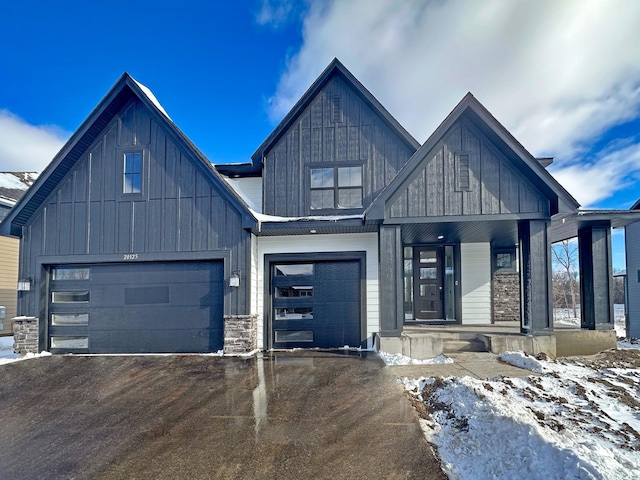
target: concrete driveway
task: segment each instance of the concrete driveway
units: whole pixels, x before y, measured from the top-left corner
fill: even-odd
[[[420,430],[416,415],[395,377],[376,355],[352,355],[316,352],[263,355],[248,359],[199,356],[52,356],[0,366],[0,478],[25,479],[63,478],[120,479],[239,479],[382,478],[386,479],[445,478]]]

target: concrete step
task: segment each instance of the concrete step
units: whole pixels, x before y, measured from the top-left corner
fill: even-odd
[[[444,340],[443,343],[443,353],[466,352],[487,352],[488,350],[483,342],[479,340]]]

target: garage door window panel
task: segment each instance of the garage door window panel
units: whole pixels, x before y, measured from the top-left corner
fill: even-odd
[[[89,321],[89,313],[53,313],[51,316],[51,324],[55,326],[84,326],[88,325]]]
[[[52,303],[56,304],[63,303],[69,303],[73,304],[80,303],[88,303],[90,300],[90,293],[87,289],[83,291],[55,291],[51,293],[52,297],[51,298]]]
[[[314,332],[311,330],[275,330],[275,342],[280,343],[314,343]]]
[[[89,344],[88,337],[84,336],[51,336],[51,349],[76,350],[84,350],[89,348]]]
[[[286,307],[284,308],[275,308],[275,314],[276,320],[296,320],[313,319],[313,307]]]
[[[57,267],[52,269],[52,281],[81,281],[90,280],[90,268],[66,268]]]

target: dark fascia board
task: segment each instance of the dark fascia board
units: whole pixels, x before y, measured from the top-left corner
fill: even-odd
[[[630,208],[630,210],[636,210],[640,209],[640,199],[638,199]]]
[[[262,171],[261,166],[256,167],[253,163],[243,163],[239,164],[215,164],[214,167],[219,173],[227,177],[232,178],[261,177],[262,175]]]
[[[551,219],[550,232],[550,238],[553,243],[575,237],[580,228],[595,226],[603,226],[613,228],[621,228],[633,223],[640,221],[640,211],[628,210],[580,210],[573,213],[556,215]]]
[[[485,133],[489,131],[494,135],[493,141],[498,140],[514,154],[509,157],[514,161],[514,157],[520,160],[519,170],[525,174],[534,173],[527,177],[553,202],[557,199],[558,205],[557,209],[561,211],[573,211],[579,208],[579,204],[545,169],[538,160],[525,149],[469,91],[417,151],[416,151],[391,182],[382,191],[365,211],[365,217],[372,219],[383,219],[385,214],[385,204],[419,165],[428,153],[444,136],[454,123],[464,115],[470,113],[475,115],[476,121],[470,120]]]
[[[353,87],[363,100],[369,104],[386,122],[390,128],[396,132],[405,142],[411,148],[415,151],[420,147],[419,143],[388,111],[336,57],[330,63],[271,133],[252,155],[252,162],[257,166],[262,164],[263,156],[273,146],[316,96],[319,92],[334,75],[341,75],[344,80]]]
[[[186,150],[192,152],[196,164],[209,180],[218,187],[224,197],[243,215],[243,228],[253,228],[256,222],[247,205],[236,193],[232,192],[208,160],[163,112],[152,102],[134,79],[125,72],[74,133],[0,225],[0,235],[20,237],[22,233],[22,227],[37,210],[99,134],[121,108],[135,96],[148,108],[155,120],[164,125],[173,138]]]

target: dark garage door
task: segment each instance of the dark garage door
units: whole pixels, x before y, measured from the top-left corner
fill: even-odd
[[[348,345],[354,347],[361,346],[361,266],[359,261],[275,263],[271,266],[272,289],[272,344],[274,348],[312,347],[331,348]]]
[[[73,266],[53,266],[50,270],[49,323],[50,348],[52,352],[130,353],[167,353],[212,352],[223,347],[223,262],[156,262]]]

